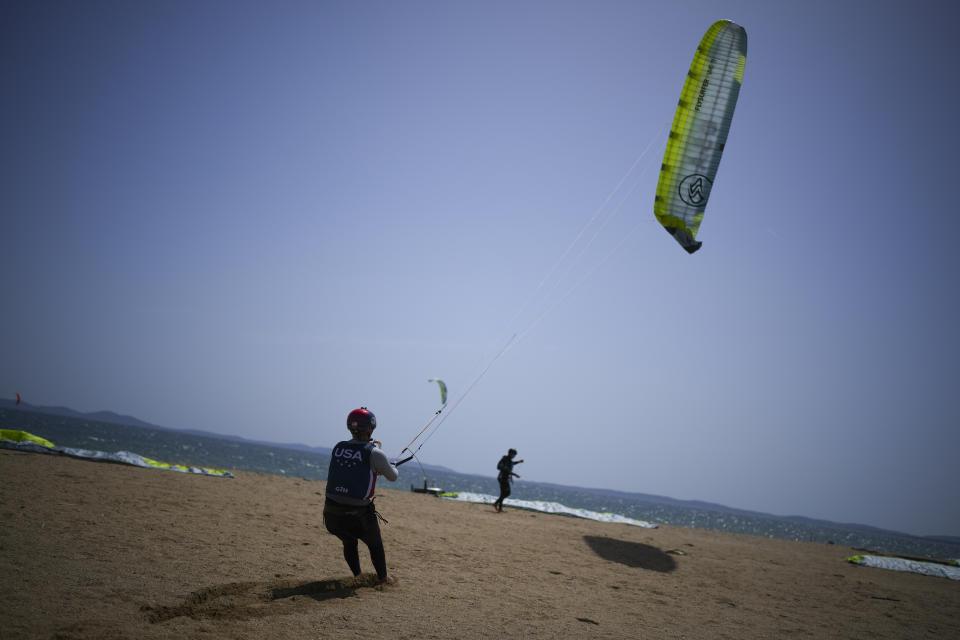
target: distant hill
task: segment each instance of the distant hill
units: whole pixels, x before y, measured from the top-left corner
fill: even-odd
[[[123,415],[110,411],[102,411],[83,413],[63,406],[36,406],[26,402],[21,402],[17,404],[15,400],[0,399],[0,408],[68,417],[85,419],[139,427],[163,429],[162,427],[148,423],[131,416]]]
[[[173,428],[149,423],[134,417],[104,410],[84,413],[63,406],[37,406],[24,402],[17,404],[14,400],[0,399],[0,409],[9,409],[35,413],[96,421],[133,427],[155,429],[245,443],[254,444],[326,454],[330,453],[332,449],[325,447],[315,447],[298,443],[280,443],[249,439],[237,436],[226,435],[202,430]]]

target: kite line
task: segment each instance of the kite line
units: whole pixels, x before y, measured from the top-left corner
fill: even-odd
[[[641,179],[648,169],[647,165],[634,177],[633,184],[611,209],[610,204],[622,191],[650,150],[654,143],[662,134],[661,127],[650,138],[645,147],[616,185],[590,217],[561,255],[506,326],[514,325],[537,297],[542,297],[538,304],[543,308],[539,314],[509,337],[468,386],[449,407],[445,404],[438,409],[397,455],[397,466],[416,458],[417,454],[456,409],[476,387],[496,362],[527,335],[615,254],[616,254],[640,223],[633,225],[627,233],[623,234],[618,243],[611,251],[606,252],[602,259],[563,291],[558,299],[548,305],[548,298],[569,283],[571,270],[583,257],[601,232],[618,214],[640,184]],[[563,267],[563,273],[556,278],[551,286],[547,288],[547,284]],[[577,247],[588,233],[595,226],[586,242],[575,252]]]

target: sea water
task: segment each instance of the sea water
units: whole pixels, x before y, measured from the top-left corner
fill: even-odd
[[[960,545],[880,529],[801,518],[791,518],[727,508],[719,505],[689,505],[665,498],[518,480],[510,500],[524,501],[524,508],[631,524],[637,522],[693,527],[774,538],[835,544],[856,549],[947,559],[960,558]],[[0,409],[0,428],[24,430],[52,441],[55,445],[105,451],[128,451],[165,462],[320,480],[325,480],[329,463],[329,453],[273,446],[184,433],[177,431],[136,427],[97,421],[4,409]],[[412,462],[400,468],[400,477],[396,484],[383,483],[384,488],[423,487],[424,481],[447,492],[471,493],[491,497],[500,494],[496,477],[464,474],[429,467],[422,469]]]

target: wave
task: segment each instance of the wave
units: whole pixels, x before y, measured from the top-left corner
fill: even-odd
[[[631,518],[613,513],[597,512],[579,508],[572,508],[557,502],[526,500],[507,498],[503,503],[508,506],[547,513],[565,515],[593,520],[601,522],[626,524],[646,528],[657,528],[657,524]],[[495,496],[480,493],[466,492],[451,492],[439,496],[448,499],[474,503],[491,504],[496,500]]]

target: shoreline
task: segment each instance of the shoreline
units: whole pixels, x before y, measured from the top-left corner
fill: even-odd
[[[487,505],[446,500],[387,486],[378,487],[377,506],[390,523],[382,525],[388,565],[398,584],[376,587],[351,579],[337,540],[323,529],[321,513],[325,482],[243,472],[230,479],[194,475],[1,450],[0,585],[9,596],[0,616],[3,638],[165,638],[173,636],[218,638],[393,637],[408,638],[774,638],[793,633],[846,638],[960,637],[960,583],[945,579],[853,565],[844,560],[855,553],[850,547],[793,541],[666,525],[650,529],[509,508],[499,515]],[[365,572],[373,571],[363,546],[360,561]]]
[[[943,560],[960,558],[960,544],[935,536],[918,535],[849,522],[837,522],[797,516],[786,516],[740,509],[720,504],[635,493],[526,480],[519,496],[526,499],[561,503],[570,508],[612,512],[627,518],[655,523],[741,533],[763,537],[771,536],[788,540],[831,543],[904,556],[911,555]],[[211,455],[213,450],[202,444],[211,441],[209,437],[110,423],[97,422],[94,432],[115,444],[113,448],[137,452],[152,451],[155,457],[172,463],[185,462],[183,444],[190,441],[190,463],[233,470],[264,473],[289,478],[325,480],[327,461],[317,464],[307,461],[317,453],[283,449],[270,450],[271,464],[277,465],[273,453],[286,457],[292,471],[272,469],[263,464],[246,465],[245,457]],[[51,415],[31,414],[32,422],[8,421],[8,428],[23,429],[50,438],[56,444],[90,449],[91,443],[77,437],[88,425],[44,422]],[[451,470],[439,471],[441,479],[448,474],[458,477],[450,482],[438,481],[448,491],[484,491],[493,495],[498,493],[495,477],[464,474]],[[625,499],[627,503],[611,509],[608,500],[599,500],[609,506],[598,509],[594,498],[582,502],[582,495],[608,497],[617,503]],[[255,443],[252,450],[272,448],[264,443]],[[148,447],[146,442],[137,439],[145,433],[150,434]],[[646,508],[635,508],[647,498],[651,499]],[[401,478],[406,484],[412,480],[401,471]],[[485,481],[483,489],[470,479]],[[562,497],[551,490],[559,490],[570,494]],[[154,435],[164,441],[161,447]]]

